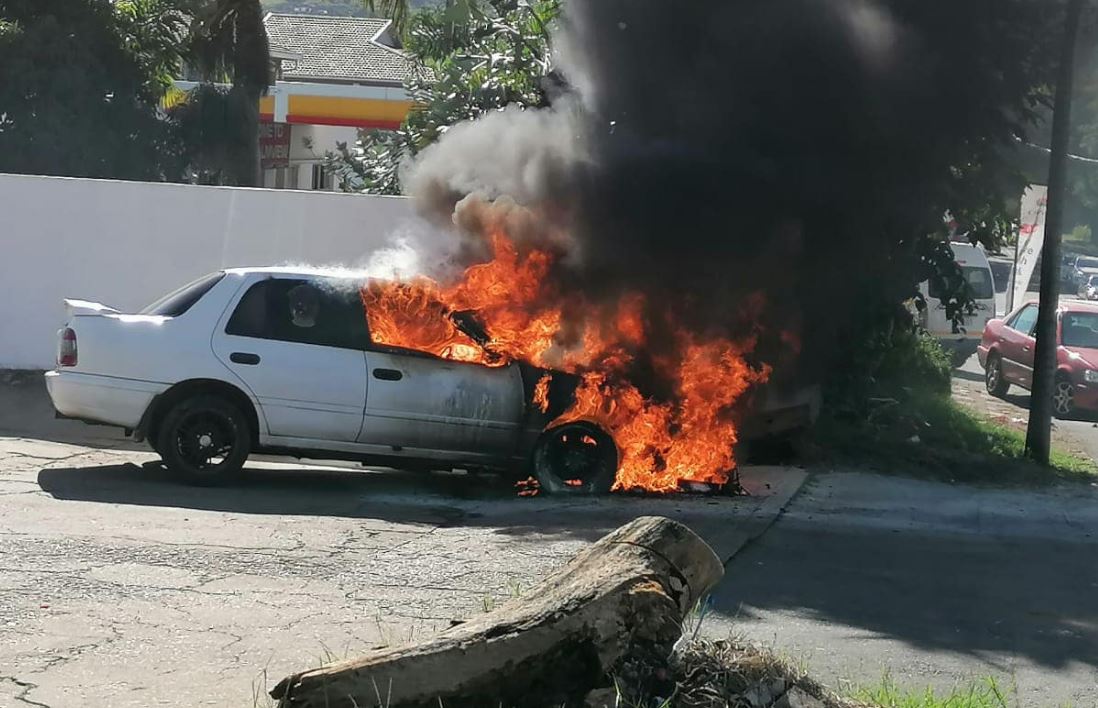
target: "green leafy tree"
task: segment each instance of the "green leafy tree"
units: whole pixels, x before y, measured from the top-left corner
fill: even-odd
[[[458,1],[414,14],[408,26],[405,46],[419,68],[407,87],[416,105],[398,131],[372,131],[364,133],[354,146],[341,146],[338,154],[330,156],[329,165],[340,178],[346,190],[385,194],[401,194],[400,165],[436,140],[451,125],[509,105],[540,106],[546,103],[545,84],[552,71],[548,29],[560,12],[560,0],[538,0],[530,2],[515,0]]]
[[[129,13],[131,3],[119,3],[119,7],[96,0],[6,0],[0,3],[0,171],[54,175],[170,181],[179,177],[179,152],[169,125],[160,117],[159,104],[164,85],[164,44],[157,45]]]

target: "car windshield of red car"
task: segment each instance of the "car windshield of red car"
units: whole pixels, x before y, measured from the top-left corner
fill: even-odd
[[[1098,313],[1068,312],[1064,314],[1063,325],[1063,345],[1069,347],[1092,348],[1098,349]]]

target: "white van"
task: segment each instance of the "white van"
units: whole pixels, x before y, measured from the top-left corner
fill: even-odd
[[[994,277],[988,260],[982,248],[966,242],[950,242],[956,263],[961,267],[965,278],[971,288],[975,303],[975,314],[964,315],[960,324],[955,324],[947,315],[946,307],[940,299],[942,295],[926,281],[920,284],[920,290],[928,306],[919,316],[921,326],[941,343],[952,354],[954,362],[958,365],[975,353],[987,321],[996,318]]]

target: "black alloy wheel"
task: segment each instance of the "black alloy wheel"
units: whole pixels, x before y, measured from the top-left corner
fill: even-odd
[[[182,400],[170,409],[159,427],[157,447],[168,469],[183,481],[201,485],[217,484],[231,478],[241,470],[249,454],[251,445],[251,432],[248,419],[234,404],[216,395],[201,394],[194,397]]]

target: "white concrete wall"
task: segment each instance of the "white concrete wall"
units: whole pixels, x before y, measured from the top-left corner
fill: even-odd
[[[410,236],[427,247],[440,246],[446,237],[414,216],[408,199],[296,191],[230,188],[6,175],[0,175],[0,368],[52,368],[55,355],[55,337],[64,315],[62,298],[81,298],[105,303],[126,311],[135,311],[165,293],[201,275],[223,267],[273,265],[292,263],[365,265],[371,253],[390,244],[393,236]]]

